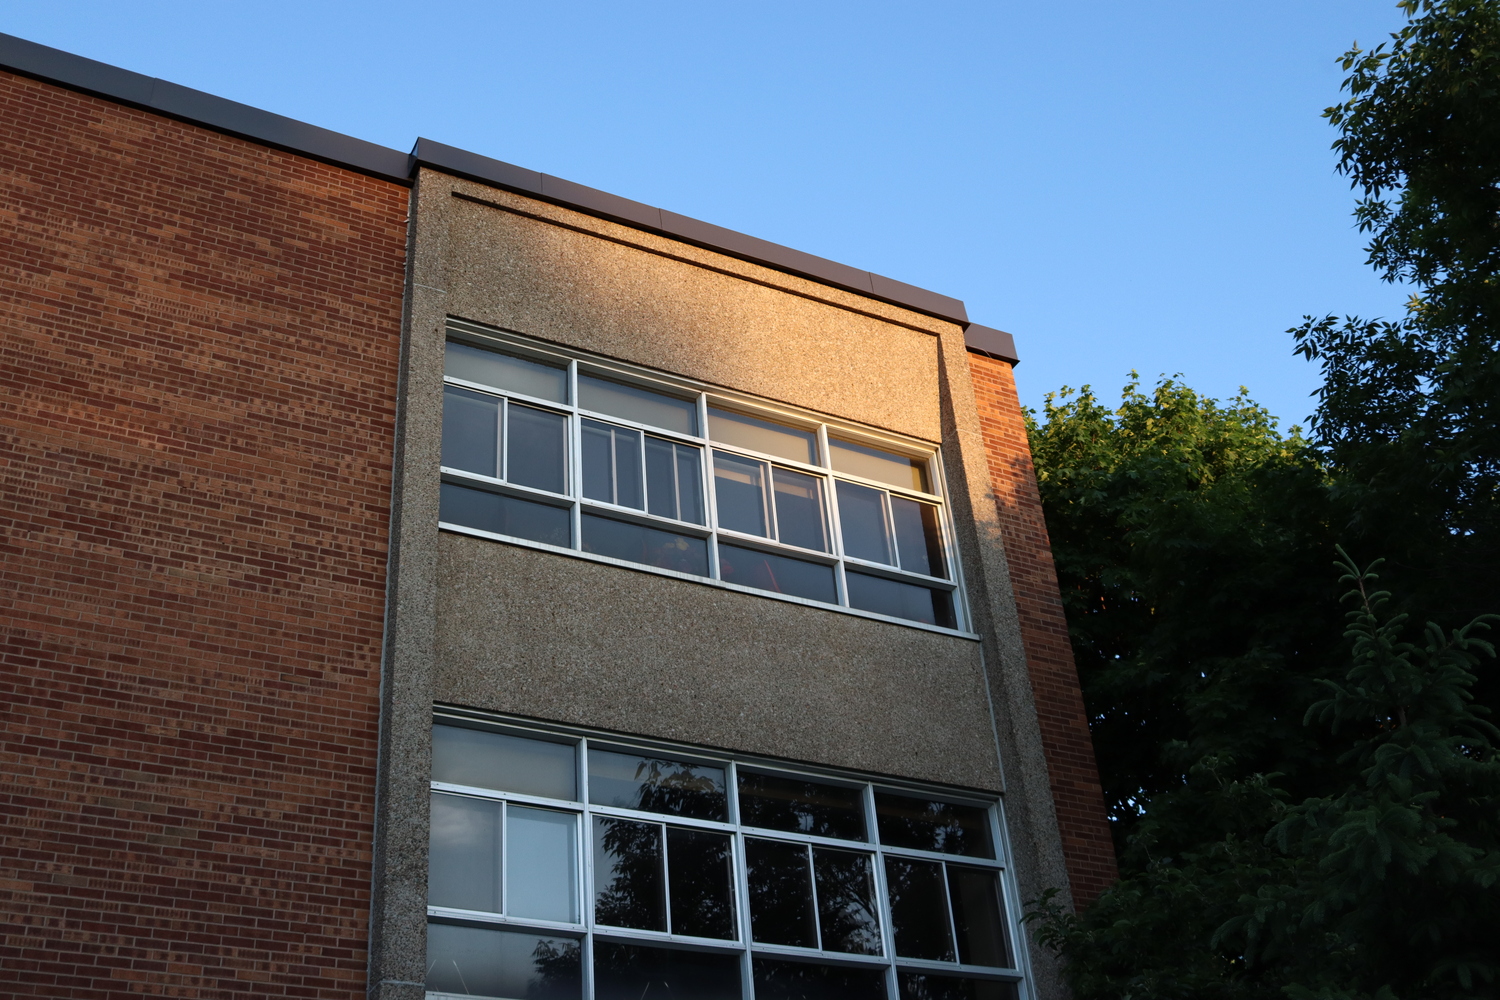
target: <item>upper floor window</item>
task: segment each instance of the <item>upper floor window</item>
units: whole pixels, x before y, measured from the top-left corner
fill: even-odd
[[[556,547],[751,589],[943,628],[960,628],[962,612],[954,553],[935,450],[699,389],[686,384],[518,343],[501,343],[454,326],[446,350],[440,522],[443,528]]]

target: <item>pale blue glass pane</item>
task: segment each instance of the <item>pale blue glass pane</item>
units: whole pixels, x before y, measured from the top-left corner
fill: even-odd
[[[714,452],[715,491],[719,527],[762,536],[768,535],[768,522],[765,506],[765,485],[766,467],[764,463],[720,452]]]
[[[576,800],[576,747],[571,744],[531,739],[483,730],[440,724],[433,727],[432,760],[432,778],[437,781],[566,800]]]
[[[501,805],[497,802],[433,792],[430,797],[429,878],[428,905],[500,912]]]
[[[952,598],[948,592],[855,572],[849,571],[845,573],[850,607],[871,612],[948,628],[956,627]]]
[[[700,576],[708,576],[707,540],[584,513],[582,520],[583,549],[588,552]]]
[[[444,408],[441,465],[493,477],[498,475],[498,455],[500,399],[450,386],[446,386],[444,394]]]
[[[558,402],[566,402],[567,373],[565,368],[554,367],[517,357],[479,348],[450,340],[445,347],[445,374],[451,377]]]
[[[894,565],[884,507],[885,492],[838,480],[836,487],[840,526],[845,555],[889,565]]]
[[[506,477],[510,482],[558,493],[566,490],[565,455],[565,438],[566,418],[562,415],[512,403],[507,408],[507,450]]]
[[[581,946],[577,939],[523,932],[439,923],[428,923],[426,988],[430,991],[513,1000],[582,1000]]]
[[[891,496],[891,505],[901,569],[939,577],[947,577],[936,506],[899,497]]]
[[[571,529],[569,511],[565,508],[537,503],[500,494],[444,483],[440,487],[440,521],[514,537],[566,547],[571,545]]]
[[[817,464],[816,435],[812,432],[790,427],[742,414],[715,408],[709,408],[709,421],[710,437],[713,441],[808,464]]]
[[[926,471],[926,460],[913,458],[865,445],[830,438],[829,443],[833,468],[838,471],[908,489],[914,489],[930,493]]]
[[[579,374],[579,406],[585,409],[622,418],[626,420],[687,434],[696,434],[696,402],[588,375]]]
[[[837,599],[833,567],[721,543],[719,545],[721,577],[725,581],[772,592],[787,594],[835,604]]]
[[[783,543],[827,552],[828,544],[822,496],[822,479],[781,468],[773,468],[773,476],[778,538]]]
[[[511,805],[508,809],[507,832],[509,839],[506,867],[508,915],[565,922],[578,922],[578,886],[576,866],[577,817],[573,814]]]

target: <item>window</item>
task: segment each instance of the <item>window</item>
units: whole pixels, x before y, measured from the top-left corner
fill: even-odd
[[[693,751],[634,746],[601,737],[498,727],[474,718],[439,715],[433,730],[428,908],[428,992],[467,996],[576,1000],[654,997],[664,1000],[782,1000],[812,996],[856,1000],[1020,1000],[1022,976],[1016,960],[998,805],[823,774],[797,772]]]
[[[852,428],[827,425],[805,414],[750,412],[751,404],[527,345],[496,341],[454,324],[446,350],[440,522],[444,529],[546,546],[729,585],[951,630],[960,628],[957,569],[933,451],[920,445],[872,444]]]

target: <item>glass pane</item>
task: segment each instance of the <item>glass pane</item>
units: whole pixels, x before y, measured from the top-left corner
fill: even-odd
[[[745,838],[752,937],[757,942],[814,948],[818,947],[808,850],[805,845]]]
[[[563,937],[542,936],[530,933],[430,922],[427,929],[427,964],[426,987],[429,991],[520,1000],[579,1000],[582,996],[581,951],[579,940]]]
[[[890,501],[901,568],[913,572],[947,578],[936,506],[893,496]]]
[[[645,443],[648,510],[653,514],[701,524],[703,520],[700,449],[648,436]]]
[[[560,415],[513,403],[507,406],[507,446],[506,479],[511,482],[557,493],[566,491],[565,458],[565,438],[566,418]]]
[[[498,477],[499,415],[501,401],[497,398],[445,385],[441,465],[493,477]]]
[[[861,790],[778,776],[763,775],[740,770],[738,775],[740,818],[743,825],[836,838],[862,841],[866,839],[862,795]]]
[[[954,961],[954,954],[950,937],[941,863],[886,856],[885,862],[886,876],[896,953],[902,957],[946,961]]]
[[[709,576],[707,540],[584,513],[582,517],[583,550],[611,557],[701,576]]]
[[[875,900],[874,878],[871,854],[816,847],[812,850],[822,946],[825,950],[860,954],[879,955],[883,951]]]
[[[951,595],[944,591],[852,571],[846,573],[849,602],[851,607],[893,617],[951,628],[956,627]]]
[[[908,972],[900,971],[898,975],[901,1000],[1018,1000],[1019,993],[1016,983],[973,979],[927,973]]]
[[[733,899],[731,889],[732,867],[729,835],[679,828],[667,827],[667,850],[671,908],[671,931],[675,934],[724,939],[734,938]]]
[[[590,801],[594,804],[663,813],[699,819],[723,821],[728,820],[724,768],[635,754],[621,753],[591,748],[588,755]]]
[[[582,429],[584,495],[589,498],[640,509],[644,508],[641,460],[641,436],[639,432],[584,419]]]
[[[688,434],[696,434],[696,402],[580,373],[578,380],[579,388],[579,406],[585,409],[622,418],[630,421]]]
[[[595,921],[602,924],[639,929],[666,931],[666,926],[662,864],[662,827],[658,824],[604,818],[596,816],[594,820],[594,843]]]
[[[571,744],[531,739],[465,727],[436,724],[432,734],[432,778],[437,781],[568,800],[578,800],[576,786],[576,747]]]
[[[889,565],[895,565],[886,518],[884,499],[886,494],[882,491],[838,480],[837,487],[840,526],[845,555]]]
[[[778,537],[781,542],[826,552],[828,547],[822,496],[822,482],[819,478],[780,468],[773,468],[774,491]]]
[[[578,922],[578,886],[576,870],[576,844],[577,816],[573,814],[512,805],[507,808],[507,833],[509,843],[506,855],[507,911],[508,915],[566,922]]]
[[[429,876],[428,905],[500,912],[501,805],[497,802],[433,792],[430,797]]]
[[[949,865],[947,871],[960,962],[966,964],[1011,967],[1004,919],[999,878],[997,871]]]
[[[884,968],[857,968],[768,959],[757,957],[752,961],[756,1000],[886,1000]]]
[[[567,509],[528,501],[500,494],[443,483],[440,488],[440,521],[514,537],[566,547],[571,545],[570,517]]]
[[[926,459],[917,459],[861,444],[829,438],[830,456],[834,470],[900,487],[930,493],[926,471]]]
[[[984,808],[880,792],[875,792],[875,801],[881,842],[885,845],[987,858],[995,857],[990,835],[989,816]]]
[[[740,960],[739,956],[636,946],[595,940],[594,979],[596,1000],[741,1000]]]
[[[772,592],[788,594],[829,603],[837,603],[833,567],[735,546],[721,542],[719,546],[721,577],[725,581]]]
[[[567,373],[565,368],[551,366],[449,340],[446,345],[445,372],[448,376],[557,402],[566,402],[567,388]]]
[[[763,420],[743,414],[710,407],[708,413],[710,437],[713,441],[807,464],[819,465],[815,433]]]
[[[761,536],[769,535],[765,499],[765,464],[715,451],[714,462],[716,505],[719,527]]]

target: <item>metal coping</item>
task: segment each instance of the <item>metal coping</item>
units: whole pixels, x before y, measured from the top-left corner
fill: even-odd
[[[199,91],[5,34],[0,32],[0,68],[407,186],[420,165],[514,191],[857,293],[963,325],[968,348],[1016,363],[1011,335],[970,323],[961,300],[562,179],[420,137],[409,154]]]

